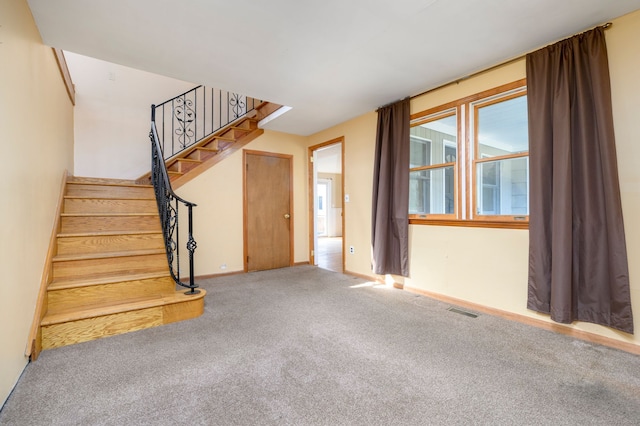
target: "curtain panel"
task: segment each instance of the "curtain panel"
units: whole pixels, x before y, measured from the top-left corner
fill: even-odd
[[[570,323],[577,320],[600,324],[633,334],[633,322],[630,296],[628,266],[618,178],[607,53],[603,28],[600,27],[526,55],[528,97],[530,152],[530,247],[527,309],[550,314],[552,321]]]
[[[391,274],[408,277],[408,221],[409,187],[410,123],[410,101],[408,98],[391,105],[378,109],[378,117],[373,186],[372,227],[372,260],[373,272],[380,275]]]

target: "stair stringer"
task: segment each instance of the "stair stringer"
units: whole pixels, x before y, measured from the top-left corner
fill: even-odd
[[[229,147],[203,162],[195,168],[186,173],[171,180],[172,187],[175,189],[179,188],[188,182],[192,180],[237,151],[264,133],[264,129],[256,129],[240,138]]]

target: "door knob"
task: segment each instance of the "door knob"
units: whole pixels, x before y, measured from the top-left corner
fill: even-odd
[[[290,214],[286,213],[288,214],[284,214],[284,218],[289,219],[290,218]]]

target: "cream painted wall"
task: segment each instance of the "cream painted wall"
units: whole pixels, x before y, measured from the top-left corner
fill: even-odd
[[[640,10],[613,21],[613,26],[605,32],[606,36],[609,58],[616,144],[621,194],[630,273],[632,304],[634,311],[634,327],[636,331],[636,337],[633,342],[640,345],[640,227],[640,148],[640,82],[638,71],[640,67]]]
[[[405,286],[423,290],[550,322],[549,317],[526,310],[528,262],[528,230],[517,230],[411,225],[410,230],[410,277],[404,280]],[[635,328],[640,331],[640,250],[640,226],[636,219],[640,214],[640,146],[637,142],[640,131],[638,112],[640,105],[640,82],[637,72],[640,67],[640,10],[613,21],[613,26],[606,32],[609,54],[617,149],[630,272],[632,301],[635,312]],[[370,113],[308,137],[307,144],[311,146],[341,136],[345,137],[345,161],[344,168],[345,194],[350,194],[351,202],[344,205],[346,223],[345,242],[355,247],[355,254],[346,254],[346,271],[372,276],[370,257],[370,211],[375,141],[376,113]],[[410,109],[414,113],[517,80],[525,77],[525,61],[521,60],[436,90],[412,100]],[[630,343],[640,345],[640,337],[633,337],[608,328],[586,323],[574,323],[571,327]]]
[[[76,90],[75,123],[75,171],[77,176],[129,179],[135,179],[150,171],[150,143],[148,137],[150,125],[150,105],[160,103],[193,88],[196,84],[138,70],[69,52],[65,52]]]
[[[0,102],[0,122],[4,177],[0,182],[0,187],[4,200],[0,221],[3,242],[0,248],[1,267],[3,278],[0,284],[0,408],[4,402],[27,362],[24,355],[53,224],[62,176],[65,169],[73,173],[73,106],[68,96],[52,50],[43,44],[25,0],[0,0]]]
[[[195,273],[200,276],[239,271],[243,271],[243,196],[242,179],[243,157],[241,149],[223,161],[177,190],[177,194],[187,200],[198,204],[194,209],[194,221],[195,237],[198,246],[195,252]],[[293,182],[294,262],[307,262],[309,258],[308,253],[308,223],[306,146],[303,137],[266,130],[264,134],[245,146],[244,149],[293,155]]]

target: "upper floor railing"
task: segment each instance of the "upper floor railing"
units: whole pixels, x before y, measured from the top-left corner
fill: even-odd
[[[184,93],[155,106],[158,140],[165,160],[194,145],[201,140],[253,111],[261,104],[260,100],[235,93],[213,88],[209,88],[201,85]]]

